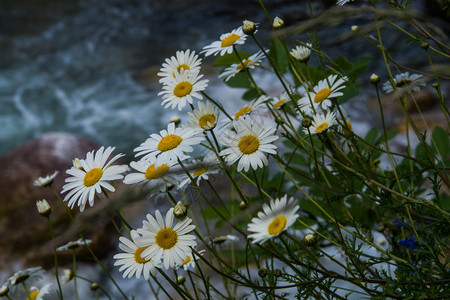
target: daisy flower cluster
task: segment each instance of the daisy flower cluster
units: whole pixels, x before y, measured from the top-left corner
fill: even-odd
[[[123,273],[123,277],[129,278],[135,276],[138,280],[142,275],[147,281],[151,275],[155,276],[157,269],[163,267],[166,269],[182,266],[193,256],[192,250],[197,244],[195,235],[190,234],[195,228],[190,218],[186,217],[182,220],[174,224],[174,209],[170,208],[167,212],[164,219],[159,210],[155,210],[155,217],[147,213],[147,220],[143,220],[143,227],[130,231],[130,239],[121,236],[119,247],[123,252],[115,255],[115,266],[120,266],[119,271]]]
[[[347,79],[345,76],[341,78],[337,75],[333,74],[321,80],[314,86],[313,86],[311,91],[307,91],[303,97],[298,100],[298,106],[302,114],[312,119],[312,126],[304,129],[305,134],[319,134],[326,131],[331,127],[337,124],[335,111],[333,111],[336,106],[335,102],[338,97],[343,95],[342,89],[345,89]]]

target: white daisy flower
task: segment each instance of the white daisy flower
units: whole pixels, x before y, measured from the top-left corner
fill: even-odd
[[[161,130],[159,135],[157,134],[151,134],[147,140],[138,147],[133,150],[136,152],[136,157],[143,155],[142,160],[152,160],[156,158],[155,162],[155,167],[159,167],[163,164],[167,164],[178,159],[183,160],[190,157],[185,154],[194,151],[192,145],[198,145],[203,140],[203,136],[197,136],[195,131],[189,128],[175,128],[175,123],[169,123],[167,130]]]
[[[270,99],[269,98],[268,96],[264,95],[261,96],[255,100],[245,105],[235,113],[234,117],[234,121],[235,120],[239,119],[239,117],[249,114],[254,111],[258,110],[262,110],[266,109],[266,107],[265,102]]]
[[[29,297],[28,296],[27,300],[42,300],[44,299],[44,295],[48,294],[50,292],[51,284],[46,284],[40,289],[33,287],[30,288]]]
[[[160,192],[165,192],[169,186],[177,185],[179,181],[179,175],[172,172],[173,167],[178,163],[175,161],[164,163],[160,167],[155,167],[155,158],[148,160],[132,161],[129,166],[139,172],[134,172],[126,175],[123,181],[126,184],[135,184],[142,185],[151,192],[155,191]]]
[[[252,69],[253,69],[259,66],[261,62],[264,57],[264,52],[260,51],[255,54],[252,55],[248,58],[243,60],[242,63],[237,63],[233,64],[225,69],[219,76],[220,79],[227,81],[234,76],[245,69],[243,68]],[[269,49],[265,51],[269,52]]]
[[[130,278],[135,275],[138,280],[142,275],[147,281],[152,273],[152,275],[156,275],[156,268],[158,264],[154,262],[159,262],[152,259],[146,259],[141,256],[142,252],[149,247],[138,247],[136,242],[140,237],[139,233],[135,230],[130,230],[131,240],[123,236],[119,238],[120,242],[119,247],[124,253],[115,254],[113,258],[116,260],[113,266],[122,266],[119,268],[119,272],[123,272],[123,278]]]
[[[313,88],[313,92],[308,92],[305,96],[300,99],[298,103],[300,107],[306,114],[310,114],[315,111],[317,113],[318,108],[321,107],[324,111],[332,105],[330,98],[338,97],[343,95],[343,93],[339,91],[345,88],[344,84],[347,79],[346,77],[338,78],[338,75],[331,75],[327,78],[322,80]],[[313,105],[314,109],[310,106]]]
[[[301,62],[307,62],[309,59],[311,52],[311,48],[312,44],[309,43],[305,44],[309,47],[301,46],[297,46],[290,51],[290,54],[296,59]]]
[[[192,252],[186,256],[186,258],[182,260],[182,265],[181,263],[180,267],[182,266],[185,271],[187,271],[192,268],[193,269],[195,268],[196,264],[195,264],[195,259],[196,259],[198,261],[200,259],[198,254],[203,255],[203,254],[205,251],[206,250],[201,250],[197,252],[199,253],[197,254],[193,252]],[[194,258],[195,255],[195,258]]]
[[[68,204],[72,209],[77,201],[82,213],[88,200],[91,207],[93,206],[95,193],[101,193],[103,188],[112,192],[116,189],[107,181],[121,180],[123,177],[122,173],[127,170],[127,165],[110,165],[125,154],[119,154],[115,156],[107,163],[109,157],[115,148],[113,147],[109,147],[105,150],[103,146],[94,155],[94,151],[87,153],[85,161],[84,159],[79,161],[83,169],[73,167],[65,172],[68,174],[73,176],[71,177],[67,177],[61,193],[70,192],[65,196],[64,201],[68,201]]]
[[[345,4],[349,2],[353,2],[355,0],[338,0],[336,4],[342,6]]]
[[[285,91],[279,96],[281,97],[273,97],[271,101],[272,106],[276,109],[280,109],[288,102],[290,98],[287,92]]]
[[[192,178],[196,180],[196,184],[199,185],[201,180],[208,180],[210,174],[217,174],[220,170],[220,163],[215,153],[211,151],[206,155],[202,161],[195,160],[190,164],[186,166],[189,171]],[[185,179],[181,181],[179,189],[183,189],[185,185],[191,182],[191,180],[187,174],[184,174],[180,176]]]
[[[172,58],[166,58],[160,70],[157,74],[158,76],[162,77],[158,82],[165,83],[169,79],[175,78],[175,74],[180,74],[183,72],[181,71],[200,72],[200,65],[202,60],[195,52],[188,49],[189,50],[183,51],[177,51],[175,56],[170,57]]]
[[[217,125],[218,118],[219,114],[219,109],[210,102],[208,100],[206,103],[198,102],[198,110],[194,110],[193,113],[187,112],[190,117],[187,121],[188,126],[196,130],[204,131],[211,130]]]
[[[244,44],[247,36],[243,31],[242,26],[231,31],[233,32],[222,34],[220,37],[220,41],[216,41],[207,46],[203,48],[204,50],[200,52],[206,56],[213,55],[217,55],[219,52],[221,57],[222,56],[227,53],[230,54],[233,50],[233,45]]]
[[[199,75],[199,71],[189,71],[191,72],[175,73],[175,77],[165,77],[168,79],[164,81],[163,91],[158,93],[158,95],[162,95],[163,100],[161,104],[166,108],[170,106],[173,110],[177,106],[179,111],[185,107],[187,102],[192,104],[193,98],[204,99],[200,92],[204,90],[207,86],[209,80],[205,79],[204,80],[200,80],[204,75]]]
[[[44,271],[41,267],[37,267],[33,268],[30,268],[18,271],[6,280],[5,285],[14,293],[17,286],[21,284],[23,282],[31,282],[36,281],[41,278]]]
[[[394,83],[396,88],[403,88],[408,86],[412,86],[407,88],[408,91],[412,91],[416,92],[421,90],[421,86],[425,86],[424,82],[413,82],[415,81],[422,77],[422,75],[417,74],[413,74],[409,75],[409,72],[404,72],[406,73],[401,73],[396,75],[394,79]],[[387,94],[391,93],[395,90],[394,89],[390,81],[388,81],[384,83],[382,87],[383,91]]]
[[[307,134],[311,133],[312,134],[316,134],[321,133],[325,131],[330,127],[336,124],[336,117],[334,113],[330,112],[326,114],[325,115],[317,114],[314,116],[311,127],[309,127],[309,131],[308,133],[308,128],[304,128],[304,132]]]
[[[262,120],[245,116],[232,122],[235,130],[226,130],[221,141],[222,145],[229,147],[220,152],[220,156],[225,156],[225,160],[229,166],[239,160],[237,168],[238,171],[248,171],[250,167],[255,170],[259,167],[267,166],[268,160],[264,152],[274,154],[276,154],[276,150],[277,146],[271,143],[279,138],[275,134],[276,128],[271,127],[267,128],[263,124]]]
[[[258,212],[258,217],[254,217],[248,227],[248,231],[253,232],[247,236],[253,240],[253,243],[262,243],[278,235],[289,228],[295,222],[298,217],[297,210],[300,208],[295,199],[291,197],[288,201],[286,194],[284,197],[270,201],[270,205],[264,204],[263,207],[263,211]]]
[[[156,218],[149,214],[147,214],[147,221],[143,221],[143,227],[137,230],[142,236],[136,240],[139,247],[148,247],[141,253],[141,257],[143,257],[147,260],[151,259],[159,262],[162,258],[165,269],[168,269],[177,265],[182,264],[182,260],[186,259],[187,255],[191,252],[191,247],[195,247],[197,244],[195,235],[186,234],[195,229],[195,225],[191,225],[192,220],[187,217],[180,221],[172,228],[174,217],[173,207],[166,214],[165,223],[159,210],[156,210],[155,214]]]
[[[59,173],[59,171],[54,171],[54,173],[45,177],[40,177],[34,181],[34,186],[46,187],[51,185],[53,182],[55,178]]]
[[[71,241],[55,250],[60,251],[72,250],[77,248],[81,246],[85,246],[85,242],[88,246],[91,242],[91,240],[87,239],[82,240],[81,238],[75,241]]]

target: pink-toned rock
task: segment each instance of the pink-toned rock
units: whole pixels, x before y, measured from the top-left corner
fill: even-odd
[[[116,244],[115,238],[108,238],[111,226],[104,218],[87,218],[78,213],[78,208],[71,211],[75,216],[75,222],[72,223],[65,209],[54,193],[47,187],[38,187],[33,184],[35,179],[52,174],[55,170],[59,172],[52,185],[59,194],[68,175],[64,172],[71,167],[73,158],[85,158],[87,152],[98,149],[98,145],[88,140],[66,133],[49,133],[30,142],[13,149],[0,158],[0,270],[9,271],[13,263],[18,263],[26,267],[35,266],[41,266],[48,268],[53,266],[53,252],[54,246],[60,246],[71,240],[76,240],[80,237],[76,229],[82,229],[86,237],[93,240],[92,246],[98,256],[106,255]],[[38,214],[36,207],[36,200],[46,199],[52,208],[51,219],[56,237],[52,240],[47,220]],[[71,251],[65,251],[58,254],[60,263],[70,261]],[[86,250],[80,249],[80,258],[87,255]],[[80,224],[80,217],[85,223]],[[86,209],[87,215],[90,209]]]

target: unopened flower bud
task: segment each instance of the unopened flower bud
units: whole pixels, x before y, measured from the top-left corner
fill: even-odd
[[[280,277],[282,275],[282,271],[279,269],[275,269],[273,273],[274,276],[276,277]]]
[[[314,246],[316,244],[317,240],[317,236],[314,234],[310,233],[310,234],[305,235],[304,240],[303,238],[304,243],[308,246]]]
[[[302,126],[305,128],[309,128],[312,124],[312,120],[308,118],[304,118],[302,121]]]
[[[49,217],[49,216],[51,213],[51,208],[48,202],[44,199],[36,201],[36,203],[37,209],[39,214],[44,217]]]
[[[174,209],[174,215],[177,219],[181,220],[185,218],[187,214],[187,207],[180,201],[178,201]]]
[[[258,270],[258,275],[263,278],[268,275],[266,274],[268,273],[266,269],[262,268]]]
[[[73,279],[74,273],[72,269],[64,269],[62,279],[63,283],[66,283]]]
[[[99,289],[99,285],[97,283],[93,283],[90,285],[90,289],[93,291],[97,291],[95,290]]]
[[[255,23],[251,21],[245,20],[244,19],[242,29],[245,34],[250,35],[254,33],[255,33],[257,27]]]
[[[243,201],[241,201],[239,205],[239,208],[242,210],[246,209],[248,207],[247,204]]]
[[[4,285],[0,288],[0,297],[6,296],[8,294],[9,290],[8,286]]]
[[[430,46],[428,42],[424,41],[420,43],[422,44],[420,45],[422,49],[426,49],[425,50],[429,48],[429,46]]]
[[[280,18],[278,16],[274,18],[273,23],[273,29],[280,29],[284,27],[284,21]]]
[[[370,80],[370,83],[375,85],[379,83],[380,81],[380,77],[378,75],[374,74],[373,73],[370,77],[369,82]]]
[[[181,119],[177,116],[173,116],[170,120],[170,122],[176,124],[174,125],[178,125],[181,121]]]
[[[183,285],[184,284],[186,280],[184,276],[178,276],[176,283],[179,285]]]
[[[354,32],[358,31],[359,30],[359,26],[355,25],[351,26],[351,31]]]
[[[77,158],[76,158],[71,162],[73,163],[73,167],[74,167],[78,169],[82,170],[83,168],[81,164],[79,159]]]

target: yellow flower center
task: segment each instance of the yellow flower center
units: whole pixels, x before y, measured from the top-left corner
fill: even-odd
[[[103,174],[103,170],[99,168],[94,168],[86,173],[84,177],[84,185],[87,187],[93,186],[95,184],[100,180]]]
[[[274,104],[274,107],[277,108],[281,106],[285,103],[286,103],[286,99],[282,99],[280,100]]]
[[[244,106],[244,107],[237,112],[236,112],[235,116],[235,120],[244,115],[252,110],[252,107]]]
[[[404,78],[406,79],[403,79],[396,83],[397,88],[398,87],[402,87],[407,85],[411,83],[411,80],[408,78]]]
[[[188,254],[186,260],[182,260],[182,264],[185,265],[187,264],[192,260],[190,256]]]
[[[36,299],[39,294],[39,290],[34,290],[29,293],[29,298],[28,296],[27,300],[36,300]]]
[[[349,137],[351,133],[353,130],[352,131],[352,126],[351,122],[347,121],[345,121],[347,126],[347,127],[342,128],[344,129],[344,133],[346,137]]]
[[[148,180],[158,179],[163,177],[167,172],[169,169],[169,168],[166,164],[162,164],[160,167],[156,168],[155,169],[155,164],[151,164],[147,169],[145,173],[145,178]]]
[[[161,248],[166,250],[170,249],[176,245],[178,240],[178,236],[176,232],[173,229],[169,228],[161,228],[157,233],[155,237],[156,244]]]
[[[321,132],[328,128],[329,124],[326,122],[323,123],[316,127],[316,132]]]
[[[190,67],[189,66],[185,64],[182,64],[177,67],[177,71],[180,75],[181,71],[181,69],[185,70],[183,71],[190,70]]]
[[[252,135],[244,135],[246,136],[242,137],[238,144],[239,150],[244,154],[251,154],[257,151],[260,145],[259,139],[256,136]]]
[[[199,126],[203,129],[205,130],[210,129],[212,128],[216,121],[216,117],[212,114],[204,114],[199,120]]]
[[[230,46],[234,44],[241,36],[237,34],[233,33],[229,35],[221,41],[221,46],[222,48]]]
[[[237,65],[236,70],[243,70],[244,67],[248,67],[246,66],[251,62],[253,61],[249,59],[246,60],[242,62],[243,63]]]
[[[179,98],[183,97],[191,93],[193,87],[191,83],[186,81],[182,81],[176,85],[173,91],[174,95]]]
[[[285,217],[284,216],[281,216],[277,217],[270,223],[268,227],[268,231],[270,235],[274,235],[278,234],[283,230],[285,229],[286,223],[287,221]]]
[[[327,88],[323,88],[325,89],[322,89],[315,95],[314,100],[315,103],[319,103],[327,99],[331,93],[332,92],[331,89]]]
[[[197,177],[203,174],[207,171],[205,168],[202,167],[194,171],[193,176],[193,177]]]
[[[135,250],[134,256],[135,262],[139,264],[143,264],[147,263],[152,260],[150,259],[147,260],[141,256],[142,252],[150,246],[145,246],[147,247],[140,247]]]
[[[173,149],[177,147],[181,143],[183,139],[179,136],[174,134],[170,134],[162,138],[158,144],[158,150],[160,150],[162,152],[168,151]]]

